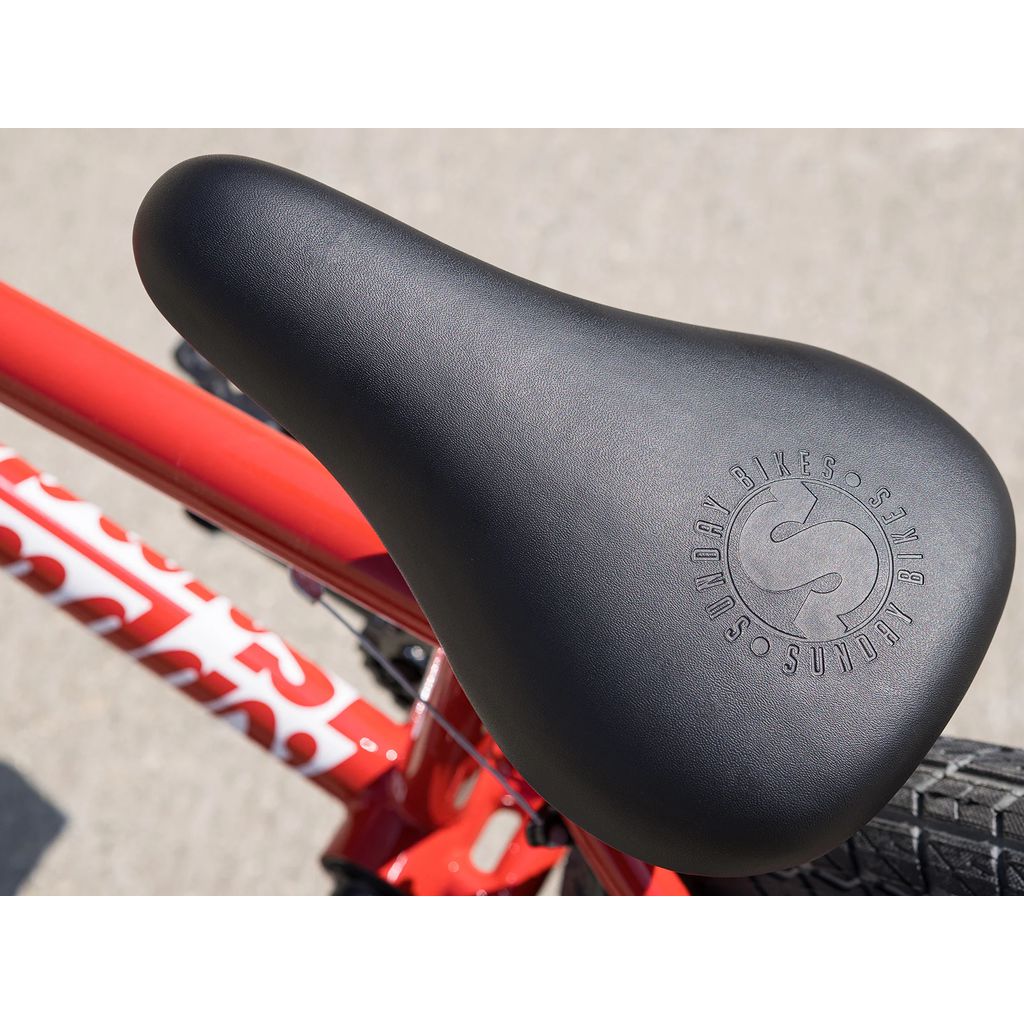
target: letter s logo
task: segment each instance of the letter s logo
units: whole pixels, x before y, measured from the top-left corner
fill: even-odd
[[[770,498],[752,511],[740,531],[735,552],[740,566],[754,585],[769,593],[780,594],[813,584],[790,623],[771,623],[784,631],[795,630],[808,639],[827,639],[846,634],[847,624],[839,617],[859,607],[871,593],[879,574],[880,562],[875,544],[863,530],[842,518],[805,525],[818,499],[802,481],[777,481],[769,487]]]

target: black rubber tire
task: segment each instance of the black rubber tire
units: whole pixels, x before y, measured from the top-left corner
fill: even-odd
[[[693,892],[710,895],[1024,895],[1024,750],[942,737],[904,786],[877,817],[832,853],[794,869],[740,879],[687,878]]]

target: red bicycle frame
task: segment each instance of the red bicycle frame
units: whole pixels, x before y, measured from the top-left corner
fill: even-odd
[[[9,451],[0,447],[0,564],[99,634],[342,800],[350,813],[324,857],[356,866],[409,894],[533,894],[565,851],[528,844],[525,814],[496,780],[482,772],[418,704],[405,725],[397,725],[364,701],[343,680],[307,659],[180,568]],[[301,445],[220,400],[137,357],[0,283],[0,401],[154,486],[191,509],[427,642],[437,644],[429,624],[380,540],[343,489]],[[430,700],[500,769],[516,792],[537,809],[543,802],[505,759],[480,723],[439,648],[424,679]],[[574,842],[610,894],[687,894],[677,875],[619,853],[570,823]],[[475,844],[498,813],[520,816],[513,835],[496,863],[480,864]]]

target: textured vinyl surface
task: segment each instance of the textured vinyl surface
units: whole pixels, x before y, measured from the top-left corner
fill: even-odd
[[[1014,525],[1009,497],[996,469],[975,440],[932,403],[888,376],[823,349],[659,320],[595,304],[536,285],[447,247],[328,187],[273,165],[238,157],[200,157],[169,170],[146,196],[135,226],[135,253],[142,279],[158,307],[182,334],[311,449],[345,486],[377,529],[420,600],[471,699],[508,756],[555,807],[609,843],[651,862],[699,874],[738,874],[799,863],[841,842],[887,801],[939,735],[975,674],[997,624],[1011,579]],[[423,498],[415,507],[401,500],[403,488]]]

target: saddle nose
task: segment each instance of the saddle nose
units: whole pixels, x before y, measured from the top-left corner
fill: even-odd
[[[589,832],[647,861],[697,874],[744,875],[800,864],[839,844],[874,814],[905,780],[951,716],[979,666],[1000,616],[1012,573],[1015,528],[1008,494],[993,464],[970,435],[928,400],[886,375],[823,349],[653,319],[557,293],[466,256],[324,185],[274,166],[237,157],[202,157],[174,167],[151,188],[135,223],[135,255],[146,290],[176,329],[312,451],[347,489],[387,545],[432,623],[469,697],[508,757],[546,799]]]

